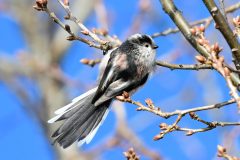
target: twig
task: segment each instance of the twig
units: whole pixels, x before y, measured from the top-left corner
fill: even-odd
[[[82,34],[90,36],[94,41],[100,44],[100,49],[105,50],[105,51],[109,50],[113,48],[113,45],[112,45],[107,41],[101,39],[94,33],[89,30],[85,25],[81,23],[81,21],[76,18],[72,13],[70,9],[69,5],[64,4],[61,0],[58,0],[58,1],[64,9],[66,11],[67,15],[66,19],[69,19],[77,24],[82,30],[81,32]]]
[[[145,101],[147,105],[148,106],[146,106],[139,102],[133,101],[125,91],[122,96],[117,96],[116,99],[125,102],[133,104],[137,106],[138,106],[137,111],[147,111],[155,114],[161,117],[166,119],[173,116],[177,115],[178,116],[174,123],[171,125],[161,124],[160,127],[163,131],[158,134],[154,137],[154,140],[158,140],[164,137],[164,135],[171,132],[176,130],[181,131],[187,131],[187,135],[189,135],[193,134],[193,133],[202,132],[210,130],[214,128],[216,128],[216,126],[223,126],[236,125],[240,125],[240,122],[208,122],[201,119],[195,116],[196,117],[193,116],[196,112],[206,110],[218,109],[227,105],[229,105],[234,103],[237,101],[234,99],[230,99],[230,100],[215,104],[193,108],[182,110],[176,110],[172,112],[166,112],[162,111],[159,107],[154,106],[153,102],[149,99]],[[200,129],[193,129],[181,128],[177,125],[186,114],[190,114],[191,118],[205,124],[209,126],[208,127]],[[190,130],[191,132],[191,134],[190,134]]]
[[[212,65],[208,64],[195,64],[191,65],[183,64],[171,64],[167,62],[161,61],[157,60],[159,61],[156,61],[156,64],[160,66],[168,68],[172,70],[178,69],[185,70],[198,70],[209,69],[213,69]]]
[[[70,26],[63,24],[60,19],[56,16],[54,12],[52,12],[47,8],[45,8],[44,11],[48,14],[50,18],[52,18],[54,22],[58,24],[58,25],[70,34],[69,38],[68,36],[67,39],[68,40],[78,40],[89,45],[91,47],[92,47],[96,48],[101,49],[101,46],[96,44],[91,41],[86,39],[79,36],[77,36],[71,31]]]
[[[117,41],[114,45],[113,42],[106,41],[101,39],[95,34],[88,29],[74,16],[72,14],[69,8],[68,3],[66,4],[60,0],[58,0],[58,1],[65,10],[67,12],[68,16],[64,18],[69,19],[76,23],[82,30],[81,32],[82,34],[90,36],[94,41],[94,42],[89,40],[85,38],[79,37],[81,36],[76,36],[71,30],[70,26],[69,25],[65,25],[55,14],[55,13],[50,11],[47,6],[47,1],[41,0],[43,1],[36,1],[36,5],[32,7],[34,7],[37,10],[46,12],[49,16],[49,17],[53,19],[53,21],[70,34],[69,38],[68,36],[67,39],[68,40],[78,40],[89,45],[91,47],[92,47],[106,51],[115,47],[119,45]],[[94,43],[97,42],[98,44]]]
[[[177,125],[176,130],[177,131],[182,131],[186,132],[186,135],[189,136],[195,134],[195,133],[204,132],[214,129],[217,127],[233,126],[240,125],[240,122],[218,122],[214,121],[216,122],[207,122],[210,123],[207,127],[203,128],[196,129],[184,128],[178,127]]]

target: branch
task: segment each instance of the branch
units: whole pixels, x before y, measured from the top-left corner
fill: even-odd
[[[147,111],[166,119],[173,116],[178,116],[174,123],[172,125],[168,125],[164,123],[161,124],[160,127],[163,131],[154,137],[154,140],[158,140],[164,138],[165,134],[169,133],[173,131],[186,131],[187,135],[191,135],[194,133],[207,131],[217,127],[218,126],[219,126],[240,125],[240,122],[208,122],[201,119],[197,116],[196,116],[195,112],[197,112],[205,110],[219,109],[220,108],[237,102],[236,101],[235,99],[230,99],[230,100],[215,104],[193,108],[182,110],[176,110],[172,112],[166,112],[162,111],[159,107],[154,106],[153,102],[149,99],[145,100],[147,106],[146,106],[139,102],[132,100],[127,92],[123,92],[122,96],[117,96],[116,99],[120,101],[130,103],[135,105],[138,106],[137,111]],[[186,114],[189,114],[192,118],[193,119],[205,124],[208,127],[200,129],[195,129],[181,128],[177,125]]]
[[[198,70],[209,69],[213,69],[212,65],[208,64],[195,64],[191,65],[183,64],[171,64],[167,62],[161,61],[156,61],[156,64],[160,66],[168,68],[172,70],[178,69],[183,70]]]
[[[228,24],[226,20],[213,0],[203,0],[203,1],[208,9],[213,18],[216,23],[216,28],[219,29],[222,34],[230,47],[233,55],[235,65],[237,69],[240,69],[240,45],[238,42],[237,38],[235,37],[233,32]]]

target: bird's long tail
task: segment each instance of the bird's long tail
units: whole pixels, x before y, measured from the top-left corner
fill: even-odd
[[[96,133],[102,122],[105,118],[107,114],[109,109],[108,109],[111,102],[111,100],[109,100],[103,103],[98,106],[93,105],[91,102],[94,95],[97,89],[98,88],[95,88],[78,97],[74,99],[73,100],[70,104],[54,112],[58,115],[47,122],[51,123],[55,123],[53,122],[64,120],[63,124],[53,133],[52,137],[54,137],[55,138],[54,143],[57,142],[64,148],[68,147],[69,146],[77,140],[78,140],[80,145],[84,143],[89,143],[92,139]]]

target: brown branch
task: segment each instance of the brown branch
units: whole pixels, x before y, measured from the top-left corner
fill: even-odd
[[[156,64],[159,66],[165,67],[170,69],[173,70],[179,69],[182,70],[200,70],[209,69],[213,69],[212,65],[208,64],[195,64],[191,65],[183,64],[171,64],[167,62],[163,61],[158,61],[160,60],[156,61]]]
[[[203,1],[208,9],[213,18],[216,23],[216,28],[221,32],[231,49],[233,56],[234,60],[233,60],[237,69],[240,69],[240,45],[238,42],[237,38],[235,37],[233,32],[228,24],[228,23],[213,0],[203,0]]]
[[[205,28],[207,28],[209,26],[213,19],[212,16],[208,16],[210,17],[207,17],[203,19],[198,20],[190,23],[190,25],[191,27],[202,24],[205,24]],[[179,28],[170,28],[164,31],[160,32],[159,32],[152,34],[152,37],[155,38],[161,36],[165,36],[170,34],[177,33],[180,31]],[[226,14],[231,13],[239,9],[240,7],[240,2],[237,3],[232,5],[226,8],[225,11]]]
[[[204,128],[194,129],[186,128],[182,128],[177,126],[175,130],[178,131],[182,131],[186,132],[186,135],[189,136],[195,134],[195,133],[204,132],[214,129],[217,127],[233,126],[236,126],[240,125],[240,122],[219,122],[213,121],[215,122],[208,122],[209,124],[208,126]]]

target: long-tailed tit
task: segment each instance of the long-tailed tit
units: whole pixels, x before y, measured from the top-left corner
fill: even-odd
[[[73,143],[78,140],[80,145],[84,143],[89,143],[92,139],[108,113],[110,104],[116,96],[121,95],[125,91],[131,94],[134,92],[147,81],[149,74],[153,71],[155,64],[155,57],[157,45],[156,45],[151,37],[147,35],[136,34],[131,36],[118,47],[106,55],[100,66],[105,66],[103,70],[100,70],[99,82],[98,86],[79,96],[72,100],[72,102],[64,107],[54,112],[58,115],[47,122],[51,123],[64,120],[59,128],[54,132],[52,136],[58,144],[64,148],[69,146]]]

